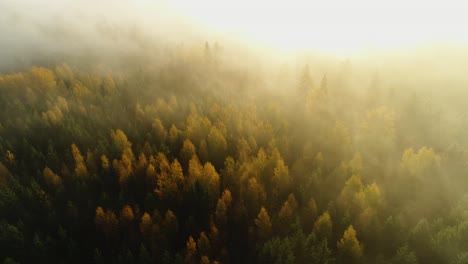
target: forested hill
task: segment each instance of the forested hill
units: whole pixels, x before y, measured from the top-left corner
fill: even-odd
[[[225,59],[236,55],[220,54],[218,46],[206,44],[205,48],[175,51],[169,59],[154,66],[143,60],[126,67],[107,67],[89,60],[88,66],[73,62],[39,65],[20,72],[10,72],[0,75],[0,260],[4,263],[379,263],[468,263],[468,199],[464,195],[468,189],[466,118],[454,119],[436,98],[429,100],[423,89],[413,92],[384,84],[369,74],[367,82],[355,77],[346,63],[331,72],[320,72],[312,62],[296,72],[283,70],[273,73],[268,70],[231,63]]]

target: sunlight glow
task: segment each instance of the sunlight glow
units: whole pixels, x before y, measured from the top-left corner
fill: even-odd
[[[448,42],[466,42],[468,38],[467,32],[464,28],[468,23],[468,16],[464,15],[467,9],[461,2],[449,1],[432,2],[419,0],[415,1],[397,0],[387,2],[366,0],[350,1],[325,0],[317,1],[298,0],[288,1],[251,1],[247,0],[227,1],[208,0],[192,1],[176,0],[171,2],[175,8],[209,30],[232,37],[252,40],[260,44],[284,50],[316,50],[340,54],[347,54],[392,49],[429,43]]]

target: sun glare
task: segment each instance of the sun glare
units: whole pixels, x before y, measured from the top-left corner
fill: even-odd
[[[231,2],[210,0],[194,1],[177,0],[173,2],[176,9],[208,29],[230,37],[247,39],[260,44],[283,50],[317,50],[330,53],[347,54],[393,49],[435,42],[465,42],[467,38],[462,27],[467,24],[468,20],[463,14],[465,9],[462,4],[451,1],[445,1],[441,3],[426,1],[412,1],[398,0],[387,3],[367,0],[361,1],[309,1],[305,0],[287,1],[256,1],[240,0]]]

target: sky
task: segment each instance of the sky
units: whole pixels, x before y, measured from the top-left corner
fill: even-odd
[[[227,1],[206,0],[192,1],[175,0],[171,1],[171,5],[185,16],[214,31],[251,40],[265,45],[284,50],[304,50],[308,49],[345,54],[373,50],[395,49],[430,43],[452,42],[463,43],[468,42],[468,31],[465,27],[468,23],[468,5],[460,1],[444,1],[398,0],[386,1],[368,0],[340,1],[336,0],[306,1],[295,0],[287,1],[251,1],[247,0]]]
[[[205,34],[209,38],[230,39],[281,51],[304,51],[308,50],[341,55],[349,55],[367,52],[392,50],[416,46],[443,43],[467,44],[468,40],[468,15],[468,6],[462,1],[448,0],[444,1],[400,0],[385,1],[371,0],[342,1],[338,0],[291,0],[287,1],[245,0],[228,1],[214,0],[83,0],[50,0],[44,1],[22,0],[0,0],[0,30],[3,34],[0,44],[9,41],[13,43],[22,36],[45,24],[61,27],[61,34],[91,30],[95,30],[97,24],[101,29],[111,27],[115,30],[134,25],[156,37],[177,40],[190,38],[199,33]]]

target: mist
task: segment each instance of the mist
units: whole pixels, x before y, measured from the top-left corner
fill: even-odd
[[[464,34],[462,8],[454,2],[449,4],[415,2],[407,5],[402,1],[381,5],[362,0],[349,3],[266,2],[168,1],[67,1],[0,1],[0,263],[380,263],[467,263],[468,151],[467,85],[468,47]]]

